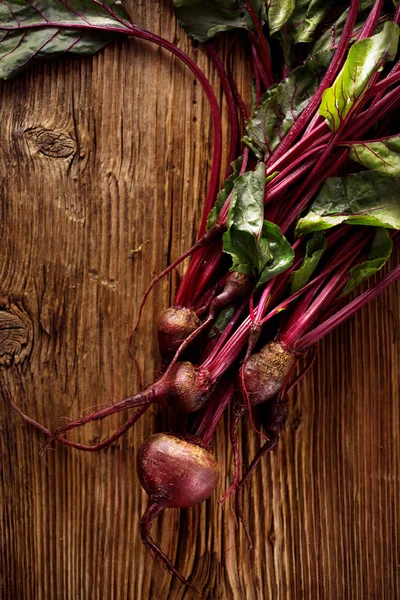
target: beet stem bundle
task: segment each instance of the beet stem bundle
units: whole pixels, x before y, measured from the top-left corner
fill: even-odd
[[[153,521],[167,508],[187,508],[209,498],[218,484],[218,465],[209,448],[216,429],[228,407],[231,411],[230,437],[234,464],[232,481],[222,500],[236,491],[236,511],[250,542],[250,533],[243,519],[240,489],[248,482],[262,456],[276,447],[286,414],[287,394],[312,366],[317,342],[400,278],[400,266],[396,266],[375,284],[348,301],[346,296],[368,277],[378,272],[399,247],[400,211],[400,134],[393,130],[393,113],[400,103],[400,64],[398,54],[400,7],[391,15],[382,15],[383,0],[376,0],[367,15],[358,0],[338,4],[343,10],[339,24],[335,11],[314,15],[318,27],[301,32],[301,28],[310,26],[305,14],[300,26],[289,14],[282,24],[274,14],[272,5],[266,8],[248,0],[230,2],[220,10],[178,5],[175,12],[189,34],[204,43],[227,102],[229,133],[228,165],[224,169],[226,179],[221,190],[222,124],[219,105],[210,83],[198,66],[175,45],[116,16],[112,7],[104,7],[119,24],[106,29],[154,43],[173,54],[189,68],[201,84],[210,107],[213,130],[213,154],[211,172],[196,243],[151,281],[143,296],[128,344],[137,332],[146,300],[154,286],[186,258],[192,258],[176,294],[175,303],[161,314],[158,327],[159,350],[163,360],[161,374],[151,385],[130,397],[91,412],[52,431],[27,416],[12,403],[19,415],[46,436],[42,452],[54,441],[87,452],[109,447],[130,429],[153,402],[189,416],[180,432],[155,434],[141,445],[138,455],[138,475],[149,499],[140,527],[142,540],[156,558],[184,583],[188,584],[150,534]],[[247,35],[246,41],[253,70],[253,104],[251,116],[235,81],[234,58],[238,32],[229,42],[226,65],[220,57],[206,27],[213,18],[218,31],[235,27]],[[74,429],[129,409],[136,411],[114,434],[92,447],[65,438]],[[239,447],[238,424],[245,415],[265,442],[243,473]],[[312,358],[303,373],[291,381],[297,362],[311,348]],[[265,404],[267,417],[262,429],[258,428],[252,409]],[[83,29],[97,29],[87,21]]]

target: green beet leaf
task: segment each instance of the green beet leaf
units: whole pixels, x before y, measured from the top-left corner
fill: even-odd
[[[396,229],[400,229],[400,179],[377,172],[367,171],[343,177],[328,178],[325,182],[307,214],[299,220],[296,229],[298,235],[315,231],[327,229],[344,222],[349,224],[377,226]]]
[[[343,291],[343,296],[351,292],[361,283],[376,273],[385,265],[391,254],[393,248],[393,244],[387,229],[381,228],[377,228],[370,253],[367,260],[356,266],[350,271],[350,277]]]
[[[174,0],[175,13],[179,23],[191,37],[200,42],[205,42],[211,39],[217,34],[224,31],[235,29],[243,29],[249,31],[254,31],[255,27],[251,17],[246,7],[244,0]],[[262,24],[266,22],[266,9],[264,0],[252,0],[252,5],[257,16]]]
[[[392,22],[386,22],[380,33],[355,43],[350,50],[344,66],[331,87],[326,89],[323,95],[319,112],[326,120],[329,126],[333,131],[337,131],[356,104],[360,101],[371,84],[374,74],[382,69],[386,61],[394,60],[397,50],[400,27]]]
[[[291,128],[307,105],[315,92],[331,60],[332,52],[320,52],[314,57],[305,61],[304,65],[293,70],[288,77],[277,85],[271,87],[263,96],[252,117],[248,119],[246,127],[247,134],[243,139],[247,146],[261,159],[270,156]]]
[[[280,41],[285,63],[290,72],[293,64],[298,64],[299,55],[301,58],[302,50],[300,54],[294,46],[299,43],[307,43],[312,42],[316,31],[323,21],[333,4],[333,0],[296,0],[294,9],[284,28],[280,30],[278,35]],[[316,51],[309,52],[309,57],[317,55]],[[321,48],[321,50],[330,49],[327,45],[326,48]]]
[[[259,253],[260,259],[258,272],[260,272],[256,289],[260,287],[271,279],[284,271],[293,264],[294,257],[294,253],[291,246],[285,237],[283,236],[279,227],[273,223],[264,220],[262,232],[259,242]]]
[[[260,235],[263,226],[264,204],[265,186],[266,182],[265,171],[265,164],[260,162],[254,171],[250,171],[243,174],[234,181],[233,192],[227,218],[227,227],[235,226],[239,230],[250,234],[256,237]]]
[[[349,156],[353,160],[372,170],[381,172],[400,177],[400,136],[394,136],[380,141],[361,142],[356,144],[352,144]]]
[[[242,163],[242,156],[241,156],[231,163],[232,170],[232,174],[227,178],[225,182],[222,191],[221,189],[217,195],[214,207],[213,207],[208,216],[207,223],[207,229],[210,229],[215,223],[222,208],[229,196],[233,189],[233,185],[236,178],[238,177]]]
[[[307,243],[305,256],[302,264],[300,268],[292,273],[291,280],[291,292],[292,294],[296,292],[306,285],[317,268],[322,255],[326,248],[326,239],[323,233],[319,232],[315,232],[312,237]]]
[[[17,0],[10,0],[0,3],[0,78],[8,79],[29,66],[36,60],[53,58],[63,54],[89,55],[95,53],[116,37],[116,29],[126,33],[131,28],[131,22],[120,1],[106,0],[100,3],[93,0],[70,0],[66,3],[55,0],[36,0],[32,2]],[[95,30],[85,29],[88,25]]]
[[[336,20],[335,22],[331,24],[329,28],[325,30],[318,40],[314,44],[310,54],[313,54],[325,50],[333,50],[339,42],[348,14],[349,10],[347,8]],[[355,29],[359,28],[356,25]]]
[[[282,28],[288,20],[292,14],[295,8],[295,0],[268,0],[267,3],[268,25],[271,35],[282,29]]]
[[[245,173],[234,181],[234,187],[227,220],[227,230],[223,236],[223,250],[232,256],[232,270],[247,274],[255,278],[258,287],[290,266],[293,261],[293,252],[290,245],[281,233],[279,227],[264,220],[265,169],[264,163],[259,163],[254,171]]]
[[[294,255],[290,244],[282,234],[280,228],[274,224],[267,221],[264,221],[260,236],[256,237],[245,231],[240,230],[233,225],[223,236],[223,247],[224,251],[232,256],[233,261],[232,270],[247,274],[253,277],[257,282],[256,289],[291,266],[293,262]]]
[[[222,311],[218,315],[212,328],[208,336],[209,340],[210,339],[217,336],[217,331],[220,335],[222,333],[229,323],[236,311],[235,306],[229,306],[221,310]]]
[[[340,15],[324,32],[319,39],[315,42],[311,52],[312,55],[323,50],[334,49],[338,43],[348,16],[349,9],[346,7]],[[374,0],[363,0],[360,2],[359,13],[360,18],[359,18],[355,26],[353,33],[353,40],[355,40],[358,32],[360,31],[366,19],[369,12],[374,4]],[[375,31],[379,30],[379,24]],[[349,3],[344,3],[344,7],[346,5]],[[336,2],[335,4],[335,10],[336,8]]]
[[[298,0],[295,4],[295,8],[288,23],[288,27],[290,28],[293,43],[306,42],[311,42],[317,28],[322,22],[328,13],[334,2],[333,0]]]

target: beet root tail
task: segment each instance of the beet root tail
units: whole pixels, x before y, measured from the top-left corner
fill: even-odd
[[[42,446],[40,454],[43,455],[51,444],[55,441],[58,440],[58,441],[70,431],[74,429],[85,425],[90,422],[103,420],[104,418],[130,408],[148,407],[154,400],[153,395],[146,390],[133,396],[95,411],[79,419],[70,422],[58,428],[49,434],[46,440]]]
[[[242,407],[234,407],[230,427],[230,439],[232,448],[234,463],[234,475],[230,485],[224,496],[217,502],[223,503],[229,496],[232,492],[235,492],[239,483],[241,462],[240,458],[238,437],[237,432],[239,422],[240,418],[244,415],[245,411]]]
[[[242,479],[237,485],[237,492],[235,498],[235,508],[236,514],[239,518],[240,522],[243,527],[248,543],[248,550],[251,551],[253,547],[252,540],[249,529],[242,510],[242,499],[243,487],[246,482],[263,456],[275,448],[278,442],[278,435],[264,444],[257,453]]]
[[[140,526],[140,530],[141,538],[144,544],[155,558],[159,561],[185,585],[190,587],[198,592],[195,587],[186,580],[179,572],[168,557],[162,550],[151,535],[151,528],[154,521],[168,506],[168,501],[160,499],[155,499],[150,497],[146,510],[141,519]]]
[[[249,552],[253,549],[253,544],[249,528],[246,521],[243,513],[242,504],[242,489],[237,490],[235,497],[235,513],[237,517],[238,517],[243,528],[248,542],[248,550]]]
[[[141,407],[117,430],[109,437],[93,445],[86,445],[75,442],[62,437],[56,439],[57,441],[74,449],[87,452],[95,452],[106,448],[113,444],[133,426],[147,409],[147,405]],[[12,407],[22,419],[43,433],[48,437],[52,435],[51,431],[24,413],[10,398],[10,403]]]

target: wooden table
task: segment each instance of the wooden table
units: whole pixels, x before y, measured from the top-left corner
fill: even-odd
[[[209,502],[188,511],[169,511],[153,529],[162,547],[201,592],[200,597],[158,568],[141,544],[137,522],[147,502],[134,470],[137,446],[153,432],[168,428],[168,418],[158,409],[151,410],[116,447],[97,454],[82,453],[60,446],[39,458],[41,436],[10,410],[6,392],[31,416],[51,428],[87,408],[137,391],[135,370],[127,350],[127,338],[145,287],[156,273],[193,243],[205,193],[212,146],[210,117],[203,94],[190,73],[170,55],[144,42],[118,41],[93,58],[64,60],[39,66],[0,87],[1,122],[0,279],[1,448],[0,597],[14,600],[221,599],[393,600],[400,597],[400,554],[399,339],[400,325],[399,284],[319,345],[318,362],[291,399],[290,415],[278,449],[263,462],[245,493],[245,510],[254,540],[254,550],[248,554],[243,532],[237,528],[229,505],[216,504],[229,482],[231,465],[227,418],[219,428],[213,449],[225,470],[216,494]],[[218,91],[217,79],[203,50],[194,47],[172,17],[170,2],[126,2],[136,23],[175,42],[199,63]],[[177,274],[163,281],[149,299],[134,347],[148,383],[158,366],[154,329],[159,311],[170,303],[177,285]],[[89,444],[113,431],[127,417],[120,416],[75,432],[75,439]],[[247,462],[261,443],[247,425],[242,430],[242,449]],[[244,67],[238,76],[243,89],[246,76]]]

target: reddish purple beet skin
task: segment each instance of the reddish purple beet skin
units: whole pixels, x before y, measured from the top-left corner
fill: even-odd
[[[178,412],[189,413],[199,410],[210,395],[210,381],[207,372],[196,367],[191,362],[183,361],[175,364],[172,368],[166,379],[160,381],[160,395],[164,393],[166,404]]]
[[[161,313],[158,323],[158,341],[160,353],[163,358],[169,359],[173,357],[180,346],[202,323],[194,311],[188,308],[182,307],[173,307],[168,308]]]
[[[251,291],[254,285],[254,282],[252,278],[240,272],[233,271],[229,273],[225,282],[223,290],[215,297],[210,307],[210,315],[214,316],[222,309],[242,298]]]
[[[138,451],[137,464],[138,474],[142,486],[150,497],[158,500],[163,503],[165,507],[178,508],[187,508],[195,505],[207,499],[213,492],[217,484],[219,475],[218,463],[211,453],[202,447],[169,434],[162,433],[154,435],[144,442]]]
[[[244,379],[248,395],[252,406],[260,404],[275,396],[281,389],[290,370],[294,362],[294,357],[292,353],[284,348],[279,342],[269,342],[258,352],[250,356],[244,367]],[[239,389],[242,389],[241,380],[239,376]],[[246,401],[243,393],[242,394],[244,403]]]

